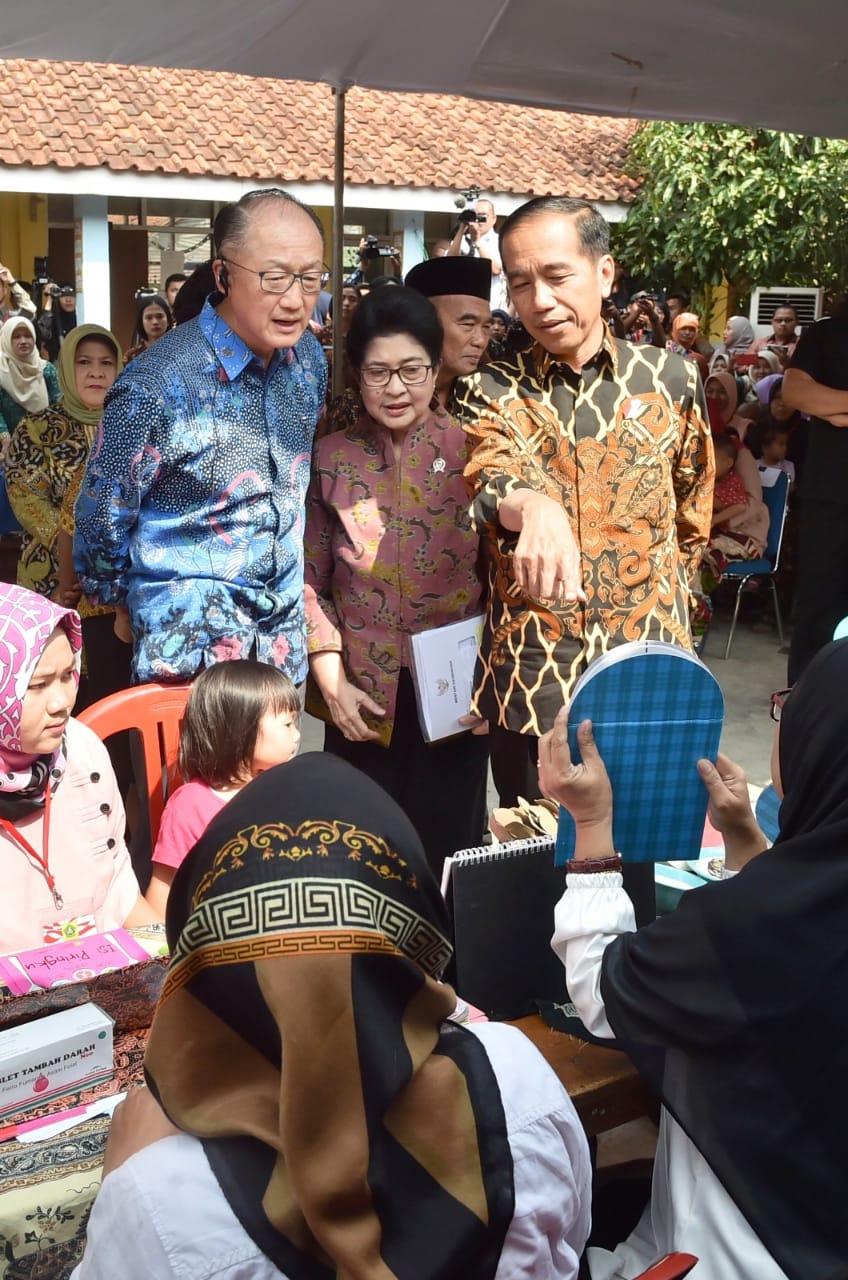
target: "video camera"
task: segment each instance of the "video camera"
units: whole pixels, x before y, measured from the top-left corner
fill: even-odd
[[[364,245],[360,249],[360,257],[366,260],[373,260],[382,257],[390,257],[394,256],[395,252],[393,248],[380,244],[378,238],[372,234],[365,237]]]
[[[464,208],[457,216],[457,220],[459,224],[466,224],[484,222],[487,220],[485,214],[479,215],[473,208]]]
[[[40,302],[43,289],[51,283],[48,267],[48,260],[46,256],[35,256],[34,259],[32,285],[31,292],[33,297]]]

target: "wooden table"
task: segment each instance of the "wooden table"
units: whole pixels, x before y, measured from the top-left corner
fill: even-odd
[[[591,1137],[643,1116],[656,1116],[658,1105],[657,1100],[624,1052],[593,1044],[549,1027],[539,1015],[532,1015],[513,1022],[535,1045],[552,1068],[570,1095],[587,1134]]]

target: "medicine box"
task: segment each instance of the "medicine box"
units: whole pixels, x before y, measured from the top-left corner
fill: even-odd
[[[0,1117],[34,1106],[40,1106],[51,1098],[110,1079],[113,1074],[113,1021],[97,1005],[88,1003],[0,1032]]]

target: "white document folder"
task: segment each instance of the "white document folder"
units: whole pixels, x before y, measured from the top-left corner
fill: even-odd
[[[411,636],[413,671],[421,730],[426,741],[435,741],[464,731],[458,719],[469,713],[474,672],[485,615],[476,615],[454,623]]]

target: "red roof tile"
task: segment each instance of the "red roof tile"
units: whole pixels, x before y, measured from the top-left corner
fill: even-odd
[[[253,78],[235,74],[98,64],[3,59],[0,100],[7,125],[0,135],[0,165],[98,167],[144,173],[190,174],[264,181],[332,181],[334,100],[327,85]],[[637,185],[620,173],[635,122],[437,95],[387,93],[353,87],[347,95],[346,176],[347,183],[456,190],[475,185],[487,191],[521,194],[567,193],[595,199],[630,201]]]

